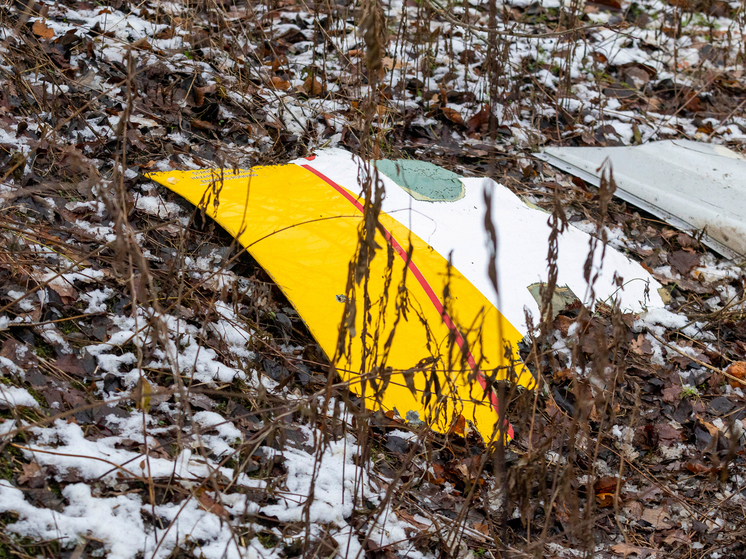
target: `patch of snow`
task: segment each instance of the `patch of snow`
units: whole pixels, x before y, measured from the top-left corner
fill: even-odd
[[[135,207],[140,210],[150,215],[163,219],[168,219],[177,217],[180,211],[180,207],[176,204],[172,202],[168,202],[158,195],[152,196],[147,196],[135,194]]]
[[[680,329],[685,327],[690,321],[686,316],[674,313],[664,308],[658,307],[651,307],[641,314],[640,318],[633,323],[633,331],[639,332],[646,328],[660,336],[665,332],[665,329]]]
[[[0,404],[10,408],[21,407],[39,408],[40,407],[38,403],[34,398],[26,389],[18,387],[10,386],[0,383]]]
[[[19,291],[13,290],[9,290],[7,294],[11,298],[15,301],[19,301],[16,303],[20,309],[25,312],[29,312],[34,311],[35,307],[31,300],[27,296],[26,298],[26,293]]]
[[[88,307],[84,311],[85,314],[106,312],[107,308],[105,302],[114,295],[114,291],[110,288],[107,287],[102,290],[98,289],[80,294],[80,298],[84,301],[88,303]]]
[[[301,521],[308,497],[313,489],[314,500],[309,506],[310,522],[336,525],[340,529],[331,533],[339,543],[350,544],[350,557],[357,557],[361,545],[353,538],[348,537],[351,530],[346,520],[353,512],[356,494],[360,491],[370,502],[379,503],[382,496],[372,485],[366,470],[357,466],[352,459],[361,451],[351,437],[329,443],[317,464],[315,455],[299,449],[287,448],[278,453],[284,458],[284,464],[288,472],[286,483],[287,491],[277,491],[278,504],[261,507],[262,513],[277,518],[282,521]],[[368,531],[370,537],[379,547],[405,541],[409,538],[402,525],[388,505],[376,524]],[[409,557],[422,558],[422,553],[410,549]],[[275,450],[264,447],[269,453]]]

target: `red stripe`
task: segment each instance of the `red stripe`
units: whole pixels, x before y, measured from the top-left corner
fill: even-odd
[[[431,302],[442,318],[447,327],[455,336],[459,348],[466,353],[468,364],[476,374],[476,378],[484,391],[487,387],[487,383],[482,373],[477,367],[475,359],[469,350],[465,340],[432,288],[415,263],[411,259],[408,264],[408,268],[415,277],[428,296]],[[362,213],[364,212],[363,206],[356,197],[321,172],[309,165],[300,165],[314,174],[331,186]],[[397,253],[406,263],[407,259],[407,253],[396,239],[381,225],[385,237]],[[496,394],[490,390],[490,401],[499,419],[499,407]],[[507,434],[511,439],[515,436],[512,425],[508,424]]]

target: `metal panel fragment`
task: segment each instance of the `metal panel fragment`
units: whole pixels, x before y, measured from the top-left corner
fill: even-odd
[[[722,146],[686,140],[666,140],[633,147],[550,147],[534,156],[595,186],[599,185],[602,165],[608,159],[617,185],[616,196],[664,220],[673,226],[689,232],[703,231],[702,241],[716,251],[730,258],[746,258],[746,158]]]
[[[536,382],[520,358],[519,345],[528,331],[527,313],[539,320],[540,306],[530,289],[539,293],[548,276],[547,263],[549,228],[546,213],[529,208],[511,191],[487,178],[465,178],[423,162],[375,162],[379,172],[370,176],[371,166],[344,150],[328,149],[286,165],[231,170],[209,169],[153,173],[148,176],[203,209],[243,245],[279,286],[352,391],[362,396],[367,406],[426,422],[432,429],[446,433],[460,416],[471,422],[487,442],[498,435],[496,427],[505,425],[507,437],[513,437],[511,428],[499,420],[499,407],[493,382],[508,378],[529,389]],[[593,257],[594,290],[588,288],[584,272],[592,237],[571,226],[557,238],[558,284],[556,310],[578,301],[594,308],[596,301],[617,302],[622,310],[636,311],[663,304],[656,290],[660,285],[641,266],[612,248]],[[359,235],[366,218],[364,193],[359,193],[367,177],[385,188],[373,244],[381,249],[367,262],[365,283],[353,283],[350,264],[359,256]],[[498,271],[496,292],[488,271],[492,256],[487,248],[490,234],[485,228],[485,191],[490,193],[490,213],[499,244],[493,261]],[[340,345],[340,324],[348,334]]]

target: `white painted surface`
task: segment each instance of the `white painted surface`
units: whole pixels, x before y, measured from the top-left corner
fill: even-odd
[[[547,148],[536,156],[563,170],[598,186],[600,176],[599,169],[607,158],[611,163],[614,178],[617,185],[617,196],[665,220],[672,225],[686,231],[705,230],[704,243],[729,258],[746,257],[746,158],[722,146],[686,140],[667,140],[630,147],[557,147]]]
[[[464,178],[466,193],[464,198],[451,202],[432,202],[415,200],[393,181],[381,174],[386,193],[382,209],[429,244],[445,259],[451,253],[454,266],[488,298],[516,328],[526,334],[525,308],[531,312],[536,323],[540,314],[538,305],[527,289],[527,285],[547,280],[547,257],[550,228],[547,223],[548,214],[528,207],[507,188],[487,178]],[[647,306],[662,307],[663,303],[657,291],[661,285],[639,265],[608,245],[599,278],[595,286],[596,300],[604,300],[613,296],[620,297],[621,309],[628,311],[641,311],[645,305],[645,287],[649,283],[649,299]],[[587,304],[590,299],[583,273],[591,236],[571,226],[559,238],[559,267],[558,286],[566,285]],[[309,165],[352,192],[359,193],[360,160],[348,152],[338,149],[319,151],[313,161],[301,159],[294,162],[300,165]],[[500,296],[498,300],[488,276],[489,253],[487,247],[488,236],[484,224],[485,210],[484,189],[493,190],[492,214],[498,237],[497,269]],[[619,290],[613,280],[616,274],[625,280],[624,288]],[[598,268],[601,252],[599,243],[593,270]]]

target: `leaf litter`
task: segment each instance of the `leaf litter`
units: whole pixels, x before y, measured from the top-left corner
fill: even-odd
[[[550,213],[559,201],[572,224],[596,233],[599,191],[527,156],[540,145],[612,146],[672,138],[708,140],[744,153],[743,7],[737,2],[595,2],[566,8],[558,2],[496,1],[492,31],[489,3],[391,2],[382,6],[388,32],[377,71],[365,66],[373,52],[358,28],[357,7],[344,1],[331,6],[282,1],[269,4],[114,1],[105,5],[77,2],[17,4],[0,12],[3,61],[0,82],[0,218],[4,248],[0,254],[0,453],[0,547],[33,555],[55,555],[62,549],[119,557],[189,555],[209,557],[384,556],[681,556],[740,557],[743,553],[746,335],[743,268],[704,249],[695,236],[671,229],[629,205],[612,200],[603,219],[607,241],[637,259],[664,285],[668,309],[621,317],[610,307],[563,310],[522,356],[543,382],[535,394],[512,394],[506,412],[516,427],[517,439],[505,448],[485,449],[466,421],[441,438],[392,416],[366,414],[343,387],[327,381],[328,362],[271,280],[213,223],[143,177],[144,171],[281,163],[325,145],[368,154],[371,130],[392,156],[431,160],[465,175],[489,175]],[[495,32],[521,35],[495,44]]]

